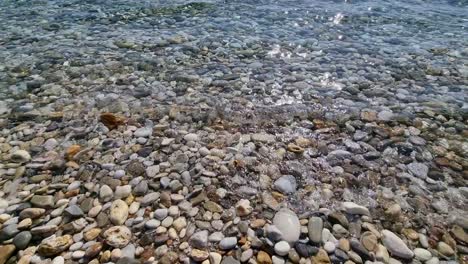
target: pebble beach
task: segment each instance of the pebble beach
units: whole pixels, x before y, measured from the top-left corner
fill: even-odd
[[[0,264],[70,264],[74,263],[143,264],[374,264],[468,264],[468,2],[461,1],[267,0],[250,1],[88,0],[1,0],[0,5]]]

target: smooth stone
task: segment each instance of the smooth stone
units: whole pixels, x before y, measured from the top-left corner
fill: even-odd
[[[252,249],[248,249],[243,252],[242,252],[240,260],[242,261],[240,262],[245,262],[252,258],[253,256],[253,251]]]
[[[425,264],[439,264],[440,260],[439,262],[439,258],[436,257],[432,257],[432,258],[426,261]]]
[[[64,257],[60,256],[55,257],[52,261],[52,264],[64,264],[65,262],[65,261]]]
[[[28,231],[22,231],[15,236],[13,240],[13,243],[16,247],[17,248],[21,250],[26,248],[29,244],[32,238],[32,234]]]
[[[275,189],[284,194],[288,194],[293,193],[296,191],[297,187],[297,183],[295,177],[291,175],[285,175],[281,177],[274,182],[274,189]]]
[[[11,224],[4,227],[3,228],[0,233],[0,241],[4,241],[9,239],[13,237],[20,232],[17,227],[17,224]]]
[[[311,241],[315,243],[320,243],[322,239],[323,221],[320,217],[314,217],[316,216],[309,218],[308,227],[308,236]]]
[[[223,250],[229,250],[235,247],[236,247],[237,243],[237,238],[235,237],[226,237],[222,239],[219,244],[219,248]]]
[[[100,199],[105,202],[110,201],[110,200],[113,196],[113,192],[111,188],[107,185],[102,185],[100,189],[99,194]]]
[[[299,240],[301,226],[298,218],[296,214],[292,211],[288,209],[283,208],[274,215],[273,222],[274,226],[280,231],[282,235],[282,239],[290,243],[294,243]]]
[[[344,209],[348,214],[365,215],[370,215],[370,214],[369,210],[365,207],[352,202],[343,202],[342,204],[344,208]]]
[[[437,248],[438,252],[444,256],[445,256],[449,257],[454,255],[455,253],[455,251],[446,243],[441,241],[437,244]]]
[[[220,264],[222,260],[222,257],[219,253],[215,252],[210,252],[209,255],[210,264]]]
[[[285,264],[286,262],[283,258],[276,256],[272,256],[272,264]]]
[[[264,251],[259,251],[257,255],[257,263],[260,264],[272,264],[272,260],[269,254]]]
[[[332,253],[336,250],[336,246],[335,243],[329,241],[325,243],[323,247],[327,253]]]
[[[311,246],[312,245],[301,243],[296,243],[295,245],[295,249],[300,256],[306,258],[310,257],[314,255],[318,252],[319,248]]]
[[[131,193],[132,190],[130,185],[126,185],[122,186],[117,186],[114,193],[114,198],[117,199],[122,199],[128,197]]]
[[[382,240],[383,244],[388,250],[392,255],[405,259],[409,259],[413,258],[414,254],[403,241],[403,240],[398,237],[397,235],[392,232],[388,230],[384,230],[380,233],[382,233]]]
[[[154,211],[154,218],[161,221],[165,219],[168,215],[168,209],[164,208],[162,209],[158,209]]]
[[[21,219],[29,218],[34,219],[41,217],[46,211],[45,209],[41,208],[27,208],[23,210],[20,212],[19,217]]]
[[[191,133],[187,134],[183,137],[185,141],[198,141],[199,139],[198,135],[196,134]]]
[[[147,137],[151,136],[152,132],[152,128],[148,127],[143,127],[138,129],[134,132],[134,136],[137,137]]]
[[[416,259],[417,259],[424,262],[432,258],[432,256],[431,252],[425,249],[421,248],[415,248],[413,251]]]
[[[281,242],[277,242],[274,247],[275,253],[280,256],[284,256],[288,254],[288,253],[291,248],[288,242],[284,241],[279,241]]]

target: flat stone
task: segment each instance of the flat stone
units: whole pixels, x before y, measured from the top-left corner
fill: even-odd
[[[198,262],[201,262],[209,258],[210,255],[209,252],[202,250],[196,249],[192,249],[191,254],[190,252],[190,257],[194,260]]]
[[[222,207],[218,204],[212,201],[208,201],[204,203],[203,206],[205,209],[213,213],[222,213],[224,211]]]
[[[284,208],[275,214],[273,221],[274,226],[276,226],[282,234],[282,239],[290,243],[295,243],[299,239],[301,226],[298,218],[296,214],[292,211],[288,209]]]
[[[352,202],[343,202],[342,204],[344,208],[345,211],[350,214],[363,215],[370,215],[370,214],[369,210],[365,207]]]
[[[54,205],[54,197],[50,195],[34,195],[31,199],[30,201],[33,206],[41,208],[52,208]]]
[[[383,244],[388,250],[392,255],[405,259],[409,259],[413,258],[414,254],[407,246],[397,235],[392,232],[388,230],[384,230],[380,233],[382,233],[382,240]]]
[[[43,240],[38,247],[38,248],[37,252],[41,255],[46,257],[50,257],[58,254],[64,251],[70,247],[73,243],[73,240],[71,235],[65,235],[63,236],[56,237],[54,236],[50,237]]]
[[[310,240],[315,243],[320,243],[322,239],[323,221],[320,217],[316,217],[314,216],[310,218],[308,224],[308,235]]]
[[[429,171],[429,167],[426,165],[422,163],[413,162],[413,163],[408,164],[407,167],[410,173],[417,177],[422,179],[426,179]]]
[[[160,193],[156,192],[153,192],[146,194],[140,202],[142,206],[146,206],[152,204],[157,200],[160,198]]]
[[[21,219],[29,218],[34,219],[36,219],[42,216],[46,211],[45,209],[41,208],[26,208],[20,212],[19,217]]]
[[[369,231],[366,231],[368,232],[364,232],[361,236],[361,238],[360,240],[362,245],[369,251],[374,251],[377,245],[378,241],[378,239],[376,235]]]
[[[147,137],[151,136],[152,132],[153,132],[151,127],[143,127],[138,129],[134,132],[134,136],[137,137]]]
[[[65,212],[69,215],[73,217],[79,217],[84,215],[84,213],[81,209],[81,208],[76,205],[71,205],[65,209]]]

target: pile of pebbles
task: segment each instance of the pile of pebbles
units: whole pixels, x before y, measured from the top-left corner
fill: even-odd
[[[465,101],[468,75],[463,8],[437,3],[437,8],[414,1],[380,3],[378,8],[370,7],[368,1],[345,4],[330,1],[325,7],[318,1],[227,1],[185,4],[162,8],[151,1],[137,1],[130,7],[126,1],[0,1],[0,62],[0,135],[0,263],[82,263],[201,263],[206,264],[359,263],[468,263],[468,105]]]
[[[184,125],[174,108],[156,124],[145,120],[145,125],[107,112],[94,120],[94,130],[85,134],[72,131],[69,141],[63,142],[51,121],[29,128],[24,123],[4,132],[1,145],[4,155],[0,222],[2,226],[0,233],[0,263],[188,263],[192,261],[204,263],[359,263],[369,262],[396,263],[413,261],[428,263],[466,260],[467,248],[466,187],[442,186],[436,177],[446,175],[429,169],[427,160],[399,154],[399,147],[418,155],[423,138],[415,135],[417,128],[394,128],[393,133],[400,133],[401,140],[390,140],[383,146],[385,139],[372,141],[372,131],[357,130],[347,139],[334,139],[341,127],[318,128],[325,125],[323,121],[306,122],[313,136],[287,139],[287,135],[260,133],[234,133],[238,128],[220,129],[221,124],[228,126],[229,120],[199,129],[178,130],[173,127]],[[448,161],[437,165],[445,171],[457,171],[458,162]],[[442,195],[459,195],[462,203],[449,204]],[[374,121],[360,121],[364,127],[379,128]],[[365,189],[368,196],[364,196],[359,189]],[[343,129],[351,129],[349,122]],[[396,162],[400,157],[408,160]],[[383,153],[375,150],[384,147]]]

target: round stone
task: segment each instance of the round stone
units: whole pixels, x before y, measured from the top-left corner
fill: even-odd
[[[290,243],[295,243],[299,239],[301,226],[298,218],[296,214],[292,211],[288,209],[284,208],[277,212],[274,217],[273,222],[274,226],[280,231],[282,235],[282,239]]]
[[[281,242],[277,242],[274,247],[275,253],[280,256],[284,256],[287,255],[290,249],[290,246],[288,242],[284,241],[279,241]]]
[[[13,240],[13,244],[14,244],[16,248],[21,250],[26,248],[29,244],[32,238],[32,234],[28,231],[22,231],[15,236]]]

